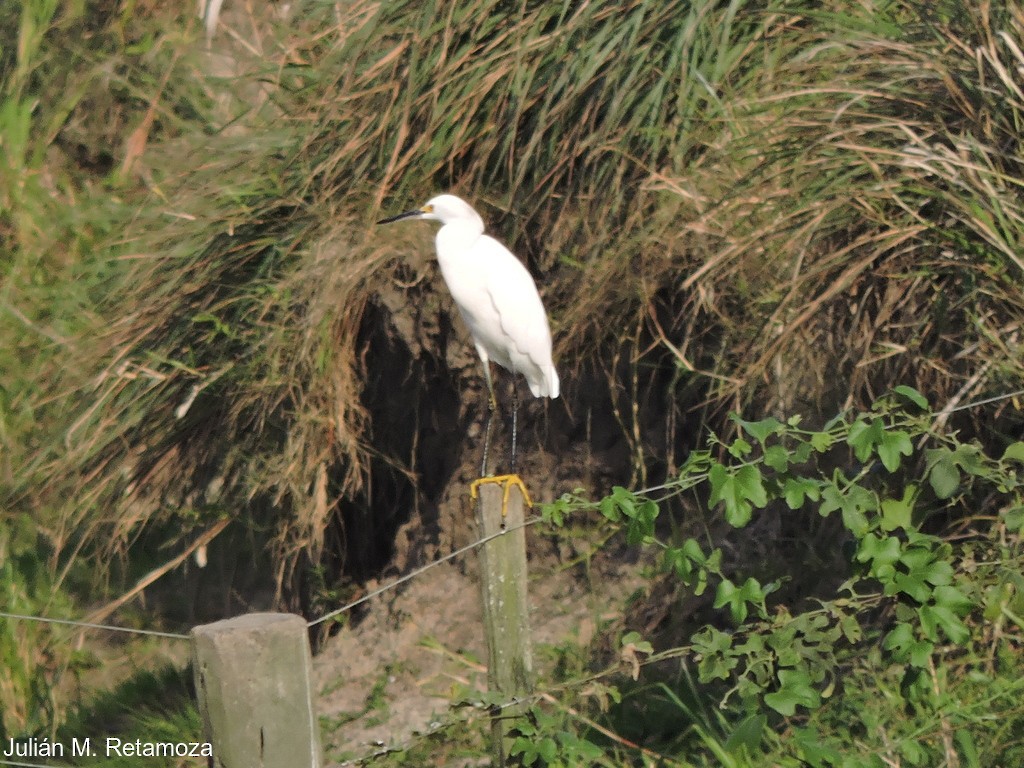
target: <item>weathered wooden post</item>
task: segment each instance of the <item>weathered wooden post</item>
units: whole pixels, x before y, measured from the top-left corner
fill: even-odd
[[[214,764],[221,768],[320,768],[321,756],[318,721],[314,708],[311,657],[306,623],[300,616],[278,613],[256,613],[196,627],[192,631],[192,655],[196,688],[207,737],[213,745]]]
[[[488,684],[490,690],[498,692],[508,701],[527,696],[533,689],[533,674],[527,590],[527,569],[524,522],[524,497],[519,487],[513,484],[508,489],[507,515],[502,517],[502,504],[506,486],[496,483],[480,485],[477,509],[478,520],[484,538],[503,532],[480,547],[483,611],[488,650]],[[504,766],[510,741],[508,734],[515,716],[525,711],[526,705],[513,705],[494,712],[492,720],[492,752],[495,766]]]

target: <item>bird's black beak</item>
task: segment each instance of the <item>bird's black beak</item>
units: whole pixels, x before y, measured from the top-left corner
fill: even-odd
[[[390,223],[404,219],[413,217],[420,216],[425,212],[421,209],[415,209],[399,214],[395,216],[383,219],[376,222],[377,225]]]

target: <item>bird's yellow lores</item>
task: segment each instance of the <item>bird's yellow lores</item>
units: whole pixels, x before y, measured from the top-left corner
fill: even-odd
[[[436,237],[437,256],[442,275],[461,314],[470,330],[475,347],[482,362],[490,399],[491,416],[496,406],[489,361],[493,361],[514,374],[523,374],[534,397],[559,397],[560,382],[552,360],[552,342],[548,320],[535,283],[525,266],[503,245],[485,233],[483,220],[469,204],[454,195],[442,194],[431,199],[421,207],[377,222],[383,224],[405,219],[419,219],[442,222]],[[523,485],[516,475],[485,478],[487,482],[505,482],[507,495],[509,481]],[[491,424],[489,418],[486,432],[482,475],[487,475],[487,453]],[[513,407],[512,472],[515,468],[516,406]]]

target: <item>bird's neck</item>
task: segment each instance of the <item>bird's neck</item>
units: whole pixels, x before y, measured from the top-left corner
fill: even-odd
[[[436,243],[439,254],[460,252],[467,249],[475,243],[483,233],[484,229],[482,223],[478,224],[474,222],[461,222],[446,223],[437,233]]]

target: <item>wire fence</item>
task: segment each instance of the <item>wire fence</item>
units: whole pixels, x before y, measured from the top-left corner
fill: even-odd
[[[435,568],[469,553],[495,539],[518,530],[532,526],[540,522],[543,518],[536,516],[524,520],[521,524],[509,526],[496,533],[482,537],[418,568],[320,617],[307,622],[307,627],[311,628],[329,621],[371,600],[421,576]],[[469,703],[456,715],[434,721],[423,731],[398,744],[372,744],[367,754],[361,757],[344,761],[341,766],[361,765],[390,753],[403,751],[420,741],[452,727],[468,723],[478,717],[489,716],[495,710],[522,704],[526,700],[518,698],[502,704],[478,704]],[[191,640],[191,634],[127,627],[87,621],[31,615],[5,611],[0,611],[0,618],[44,623],[84,630],[97,630],[178,640]],[[0,766],[16,766],[24,768],[59,768],[51,764],[32,763],[7,759],[0,755]],[[528,698],[530,704],[547,694],[537,694]]]
[[[513,526],[470,543],[436,560],[426,564],[370,592],[365,595],[322,616],[307,622],[307,626],[311,628],[337,617],[370,600],[422,575],[432,569],[474,550],[492,540],[512,531],[531,526],[541,521],[540,517],[527,518],[520,526]],[[40,622],[67,626],[173,639],[189,640],[189,634],[126,627],[102,623],[0,611],[0,618]],[[937,420],[952,413],[1024,396],[1024,389],[1014,391],[955,406],[953,401],[933,415]],[[636,491],[637,495],[644,496],[669,488],[669,484],[660,484]],[[223,524],[216,525],[216,533],[223,529]],[[178,557],[171,561],[177,564],[182,558]],[[163,574],[169,569],[157,569]],[[186,551],[194,549],[194,545]]]
[[[504,707],[536,703],[544,700],[555,704],[552,693],[566,688],[571,684],[563,684],[552,690],[512,700],[504,704],[467,704],[465,713],[435,721],[424,731],[417,733],[400,743],[371,745],[371,750],[363,756],[341,762],[345,766],[362,765],[391,753],[406,751],[418,742],[452,727],[464,724]],[[432,569],[456,559],[505,534],[537,524],[543,518],[534,516],[517,525],[474,541],[373,590],[355,600],[312,620],[307,621],[308,629],[317,626],[423,575]],[[0,611],[0,618],[13,620],[39,622],[87,630],[97,630],[177,640],[190,640],[191,634],[126,627],[102,623]],[[1024,388],[1011,392],[960,405],[952,402],[932,415],[939,426],[952,413],[1024,396]],[[0,756],[0,766],[15,766],[19,768],[58,768],[53,765],[10,760]],[[617,672],[619,667],[614,667],[572,683],[582,685]],[[646,495],[669,488],[667,484],[642,489],[636,494]],[[663,760],[665,765],[675,765],[676,761],[666,756],[650,753],[650,757]],[[656,656],[641,661],[642,666],[659,660]],[[647,751],[637,745],[623,741],[624,745]],[[577,712],[567,712],[571,716],[587,719]],[[171,568],[162,568],[160,573],[166,573]],[[216,533],[224,527],[218,524]],[[175,565],[183,558],[175,558]]]
[[[434,568],[468,553],[487,543],[508,533],[531,526],[541,521],[540,517],[527,518],[522,524],[508,527],[499,532],[483,537],[452,552],[420,567],[320,617],[307,622],[307,627],[311,628],[328,621],[355,608],[420,576]],[[192,635],[180,633],[135,628],[78,620],[41,616],[0,611],[0,618],[22,620],[88,629],[101,630],[147,636],[154,636],[172,639],[189,640]]]

